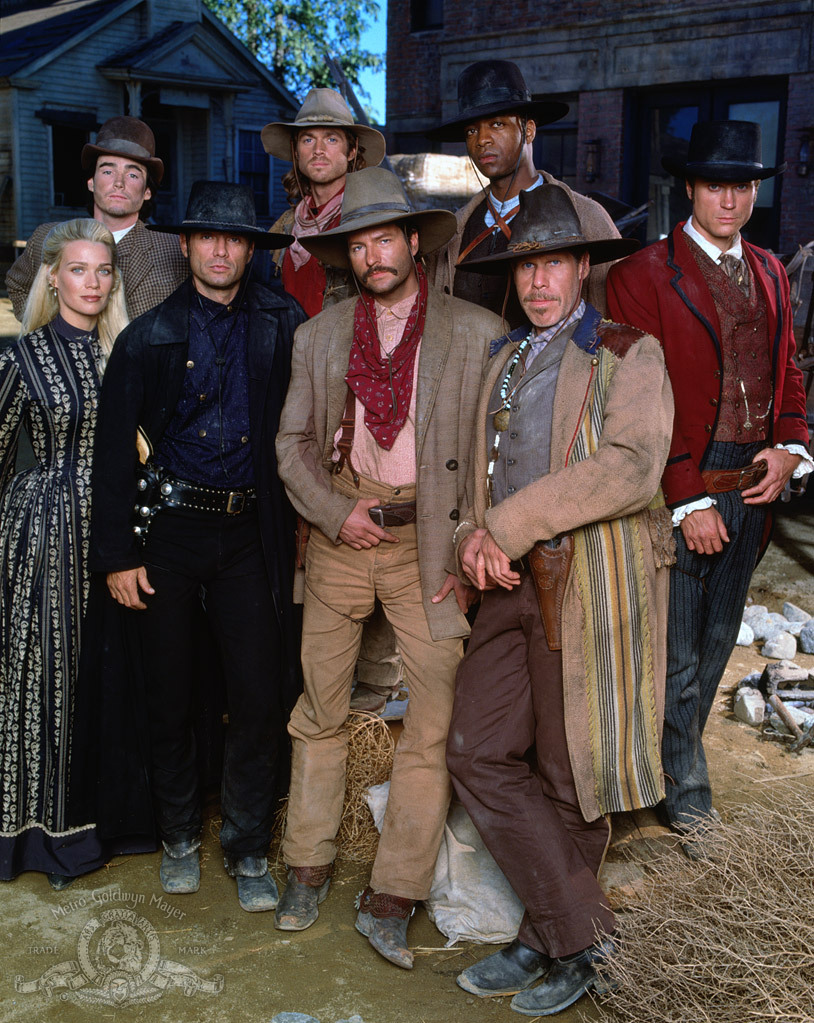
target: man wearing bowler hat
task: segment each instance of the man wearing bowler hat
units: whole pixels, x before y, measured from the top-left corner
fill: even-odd
[[[251,189],[242,185],[203,181],[193,185],[183,223],[166,229],[177,234],[192,275],[170,297],[123,330],[108,363],[101,400],[93,478],[95,509],[91,562],[94,570],[106,573],[110,594],[136,618],[141,633],[150,735],[151,783],[157,827],[164,849],[159,878],[166,893],[181,894],[198,890],[202,812],[190,718],[195,694],[194,622],[203,590],[206,613],[221,655],[229,712],[222,781],[220,838],[227,872],[236,879],[240,906],[249,912],[274,909],[278,896],[266,864],[276,793],[276,765],[284,734],[284,705],[290,705],[297,651],[288,648],[295,630],[290,605],[293,517],[276,471],[274,442],[288,379],[293,332],[305,317],[293,298],[249,281],[249,265],[255,246],[288,245],[291,236],[269,234],[257,228]],[[152,454],[143,468],[132,457],[137,430]]]
[[[339,227],[304,239],[305,248],[325,263],[352,271],[360,296],[329,308],[297,331],[289,390],[277,440],[280,475],[297,511],[312,524],[306,559],[302,654],[304,689],[288,724],[293,746],[291,785],[283,850],[289,877],[274,920],[279,929],[297,931],[312,925],[329,887],[345,790],[346,722],[362,626],[379,599],[392,626],[410,681],[410,700],[394,758],[387,810],[369,885],[362,894],[356,927],[382,956],[402,968],[413,968],[413,955],[407,945],[407,926],[416,902],[428,897],[449,802],[450,784],[443,758],[455,672],[469,627],[465,616],[470,593],[454,572],[453,535],[462,503],[478,387],[490,337],[499,335],[502,322],[492,314],[433,289],[417,257],[447,242],[455,230],[455,217],[445,210],[413,211],[396,176],[378,167],[348,175]]]
[[[489,190],[477,195],[457,213],[458,229],[451,243],[433,259],[432,279],[436,286],[499,314],[504,313],[512,328],[524,322],[526,317],[503,277],[456,273],[463,260],[504,252],[511,237],[511,223],[518,210],[519,192],[536,189],[546,182],[562,189],[576,208],[584,234],[590,241],[620,236],[608,214],[598,203],[574,191],[547,172],[534,169],[532,146],[538,127],[558,120],[568,112],[567,103],[533,100],[519,67],[511,61],[489,59],[471,64],[463,70],[458,81],[458,107],[456,115],[428,133],[430,137],[441,141],[466,143],[467,152],[478,171],[489,179]],[[585,296],[601,313],[606,311],[605,288],[606,266],[592,267],[585,288]]]
[[[164,169],[163,163],[156,155],[153,131],[141,120],[126,115],[109,118],[100,128],[95,143],[85,144],[81,156],[82,167],[88,176],[87,185],[93,197],[93,217],[108,228],[116,241],[118,265],[122,276],[128,314],[131,320],[147,311],[169,296],[188,275],[188,267],[175,238],[167,233],[148,233],[138,214],[162,180]],[[29,240],[24,251],[7,272],[6,284],[16,317],[21,317],[32,284],[40,264],[43,242],[54,222],[40,225]]]
[[[548,183],[522,195],[507,251],[461,264],[460,269],[509,277],[527,317],[526,324],[491,345],[492,355],[480,392],[469,496],[455,539],[462,576],[485,593],[458,676],[446,755],[455,790],[526,910],[516,941],[459,974],[458,985],[480,997],[515,995],[510,1006],[522,1015],[543,1016],[558,1013],[601,982],[595,969],[613,952],[614,918],[597,878],[611,832],[606,814],[655,804],[663,793],[659,756],[668,566],[673,556],[668,514],[659,487],[672,429],[672,399],[659,341],[641,331],[604,320],[581,296],[589,265],[621,257],[637,244],[626,239],[588,241],[567,192]]]
[[[703,825],[716,817],[701,736],[719,683],[736,640],[749,582],[766,535],[768,508],[790,480],[811,470],[807,449],[806,398],[799,369],[793,363],[795,344],[786,273],[773,255],[747,242],[740,233],[751,217],[760,181],[785,169],[762,165],[760,125],[739,121],[700,122],[693,127],[686,161],[663,159],[664,168],[684,181],[693,214],[667,237],[612,268],[608,281],[609,305],[614,318],[650,332],[662,340],[675,397],[676,413],[671,449],[662,484],[673,518],[679,559],[671,576],[667,688],[663,749],[666,790],[664,813],[669,824],[680,832],[694,828],[681,842],[691,859],[707,856]]]

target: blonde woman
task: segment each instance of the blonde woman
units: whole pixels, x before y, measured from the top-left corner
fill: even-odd
[[[56,225],[45,239],[41,264],[29,295],[18,342],[0,352],[0,765],[0,879],[8,880],[25,870],[45,871],[54,889],[64,888],[74,878],[101,865],[105,859],[92,822],[70,820],[68,782],[82,622],[88,599],[89,583],[86,560],[89,537],[91,460],[101,376],[114,340],[127,321],[113,237],[103,225],[93,219],[77,219]],[[29,435],[36,462],[33,468],[14,472],[18,441],[23,425]]]

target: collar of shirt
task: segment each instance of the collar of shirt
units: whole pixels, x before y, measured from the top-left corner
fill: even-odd
[[[123,238],[132,230],[135,225],[135,223],[128,227],[118,231],[111,232],[114,239],[114,242],[118,244],[121,240]]]
[[[586,310],[586,303],[581,299],[578,305],[571,315],[551,326],[540,330],[536,333],[532,330],[532,342],[525,361],[525,367],[527,372],[534,359],[559,332],[571,324],[582,319]]]
[[[733,245],[726,252],[722,252],[718,247],[701,235],[695,227],[692,220],[692,216],[690,216],[684,225],[683,230],[712,259],[718,265],[721,259],[725,255],[731,255],[738,259],[743,258],[742,242],[740,234],[738,234]]]
[[[519,206],[519,194],[502,202],[498,201],[490,191],[490,198],[492,205],[502,218],[509,214]],[[494,226],[496,222],[492,213],[488,206],[483,221],[488,228]],[[537,180],[524,191],[532,191],[544,183],[543,175],[538,175]]]
[[[377,330],[382,348],[387,354],[393,351],[400,341],[417,296],[417,291],[391,306],[384,306],[375,300],[375,311],[377,326]]]

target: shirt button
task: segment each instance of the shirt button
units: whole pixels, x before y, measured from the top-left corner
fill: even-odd
[[[206,431],[205,429],[201,429],[198,431],[198,435],[201,439],[202,438],[206,437]]]
[[[459,516],[459,509],[453,509],[449,514],[449,518],[454,521],[458,520]]]
[[[242,436],[241,439],[241,443],[244,444],[248,443],[249,439],[248,436]]]
[[[449,459],[445,464],[447,469],[451,471],[457,470],[458,466],[457,460],[453,459]]]
[[[189,359],[186,363],[186,368],[190,369],[195,367],[194,366],[194,361],[190,360]]]
[[[227,311],[231,314],[234,310],[233,304],[232,306],[231,304],[227,306]]]

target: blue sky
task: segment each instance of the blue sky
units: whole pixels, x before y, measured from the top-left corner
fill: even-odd
[[[385,72],[383,67],[379,72],[365,71],[362,76],[363,85],[371,97],[371,106],[376,115],[376,123],[383,123],[385,118]],[[376,23],[371,25],[363,35],[363,45],[373,52],[385,55],[386,41],[387,0],[379,0],[381,9]]]

